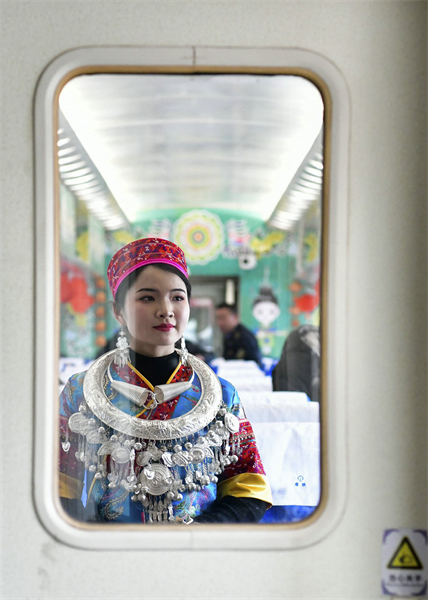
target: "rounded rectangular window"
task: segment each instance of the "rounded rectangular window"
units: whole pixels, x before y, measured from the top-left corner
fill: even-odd
[[[49,157],[45,136],[43,151],[51,165],[54,256],[51,271],[53,322],[48,327],[54,342],[52,369],[57,372],[59,403],[50,409],[51,441],[57,467],[48,479],[59,525],[74,531],[73,535],[104,532],[143,531],[146,525],[156,525],[156,531],[193,537],[198,525],[248,525],[277,532],[296,522],[305,526],[317,520],[328,485],[320,448],[327,446],[320,414],[326,415],[327,243],[331,100],[325,83],[308,70],[231,68],[118,67],[107,65],[68,70],[55,87],[51,117],[53,141]]]

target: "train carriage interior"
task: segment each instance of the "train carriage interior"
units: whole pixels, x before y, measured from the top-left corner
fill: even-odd
[[[235,385],[245,410],[252,423],[273,494],[273,506],[261,522],[297,522],[311,515],[319,504],[321,489],[319,407],[321,233],[323,180],[324,102],[319,88],[306,77],[288,74],[217,73],[175,74],[98,73],[75,76],[60,90],[58,108],[57,165],[59,176],[61,262],[60,391],[71,374],[88,368],[103,349],[114,348],[119,330],[111,309],[111,298],[105,275],[109,259],[126,242],[152,236],[176,242],[185,252],[192,282],[191,312],[186,334],[187,344],[217,372]],[[216,306],[224,303],[238,306],[240,321],[256,335],[263,362],[240,359],[224,360],[222,334],[215,321]]]
[[[364,600],[428,596],[427,453],[427,190],[428,4],[426,0],[2,0],[2,338],[2,576],[0,596],[6,600]],[[68,440],[62,399],[79,387],[93,367],[105,366],[89,396],[105,403],[109,366],[104,358],[122,337],[113,313],[107,266],[114,252],[146,236],[183,248],[192,289],[185,342],[206,382],[228,399],[232,408],[200,426],[217,428],[225,438],[203,437],[196,452],[183,427],[176,436],[162,437],[178,421],[125,418],[117,440],[75,404]],[[228,458],[233,484],[236,421],[246,426],[247,459],[267,473],[241,471],[235,481],[270,482],[273,504],[258,522],[204,522],[169,519],[166,495],[173,490],[176,510],[183,481],[185,499],[202,497],[217,475],[199,468],[203,460]],[[225,357],[224,311],[236,306],[240,321],[257,342],[257,361]],[[93,490],[110,495],[114,511],[87,518]],[[211,410],[207,397],[192,379],[186,392],[196,407]],[[74,481],[61,478],[63,457],[81,469]],[[134,435],[136,424],[168,441],[165,449],[148,435]],[[126,519],[121,507],[140,507],[139,520]],[[155,505],[143,495],[159,486]],[[176,360],[175,341],[167,346]],[[231,388],[240,396],[239,412]]]

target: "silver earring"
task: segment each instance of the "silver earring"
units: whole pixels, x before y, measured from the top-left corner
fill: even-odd
[[[125,366],[129,360],[129,344],[122,327],[119,333],[118,339],[116,345],[117,349],[115,353],[114,360],[115,364],[121,367]]]
[[[184,334],[181,339],[181,349],[180,353],[181,359],[183,366],[187,366],[187,358],[189,353],[187,349],[185,343],[185,341]]]

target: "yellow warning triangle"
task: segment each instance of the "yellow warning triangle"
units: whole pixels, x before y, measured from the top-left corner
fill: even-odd
[[[423,566],[421,562],[408,537],[404,537],[390,561],[387,568],[406,569],[423,569]]]

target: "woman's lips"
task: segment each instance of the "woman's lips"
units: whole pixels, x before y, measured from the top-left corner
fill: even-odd
[[[174,327],[174,325],[168,324],[164,324],[154,327],[157,330],[163,331],[167,332],[173,329]]]

